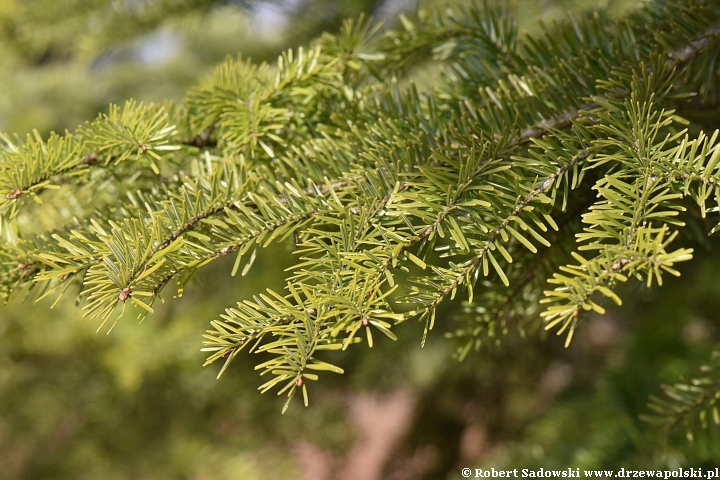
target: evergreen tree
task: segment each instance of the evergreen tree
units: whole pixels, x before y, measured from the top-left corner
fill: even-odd
[[[110,331],[129,305],[141,319],[152,312],[157,300],[181,294],[196,272],[220,257],[235,256],[232,275],[248,273],[261,250],[276,242],[294,242],[296,251],[284,291],[269,290],[230,309],[204,333],[208,364],[221,362],[220,375],[242,351],[263,354],[256,368],[269,378],[260,391],[276,390],[290,399],[300,393],[308,404],[308,384],[324,371],[343,372],[332,363],[333,353],[383,334],[393,339],[396,325],[414,319],[424,323],[423,343],[437,322],[459,321],[453,334],[459,360],[515,330],[526,336],[553,330],[569,343],[589,312],[603,313],[608,301],[620,304],[619,285],[635,278],[651,287],[679,274],[677,264],[693,259],[692,231],[715,232],[714,215],[720,208],[720,148],[717,141],[717,50],[720,45],[720,8],[712,1],[658,1],[619,21],[599,13],[553,25],[536,35],[521,35],[503,10],[487,6],[422,11],[414,18],[403,17],[398,29],[384,31],[365,18],[346,22],[338,35],[324,34],[308,47],[287,51],[271,66],[237,57],[219,66],[211,79],[194,87],[181,102],[150,106],[129,100],[70,133],[4,139],[0,171],[0,210],[4,242],[0,245],[1,287],[5,297],[27,288],[37,300],[72,295],[82,301],[82,313]],[[720,384],[712,376],[666,389],[667,399],[654,399],[652,419],[667,425],[720,422],[714,403]],[[443,70],[424,90],[412,82],[429,58]],[[468,300],[448,318],[437,309],[457,296]]]

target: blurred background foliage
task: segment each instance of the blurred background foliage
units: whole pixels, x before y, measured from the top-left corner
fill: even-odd
[[[347,373],[320,383],[308,410],[295,406],[284,416],[279,415],[281,400],[255,391],[261,381],[243,356],[218,382],[215,367],[204,368],[198,335],[228,305],[251,296],[260,286],[282,288],[282,264],[293,246],[284,244],[265,254],[246,278],[230,278],[230,264],[217,262],[198,277],[183,298],[169,301],[144,323],[121,322],[111,335],[97,334],[71,302],[62,302],[54,310],[16,298],[0,310],[0,476],[9,479],[360,479],[458,479],[461,467],[530,468],[634,468],[718,465],[720,444],[712,431],[690,443],[681,435],[666,438],[640,420],[650,394],[658,394],[658,385],[693,376],[720,341],[720,262],[709,254],[710,239],[696,239],[697,258],[682,271],[682,278],[656,291],[637,286],[623,296],[634,300],[602,317],[591,317],[568,350],[560,339],[536,334],[524,339],[509,336],[502,347],[486,350],[459,363],[452,359],[452,345],[442,337],[458,304],[448,304],[425,348],[419,348],[422,325],[402,324],[397,344],[381,338],[372,350],[356,349],[333,358]],[[98,115],[111,101],[180,99],[190,86],[200,81],[228,54],[269,61],[285,48],[302,45],[321,32],[337,30],[342,19],[365,12],[392,24],[398,13],[418,8],[411,0],[294,0],[285,2],[197,0],[0,0],[0,130],[12,133],[63,131]],[[547,21],[593,7],[619,14],[638,5],[637,1],[515,0],[506,3],[524,31],[536,31],[540,19]],[[413,73],[420,82],[432,83],[432,64]]]

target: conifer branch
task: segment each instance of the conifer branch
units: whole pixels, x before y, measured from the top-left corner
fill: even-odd
[[[693,378],[688,381],[671,385],[661,385],[663,397],[651,396],[648,406],[653,413],[649,415],[641,415],[641,419],[653,424],[662,425],[665,432],[669,433],[684,423],[688,440],[693,441],[694,437],[693,428],[695,423],[699,423],[702,430],[707,430],[710,424],[710,418],[716,427],[720,424],[720,415],[717,403],[720,390],[720,384],[717,380],[717,370],[720,354],[714,351],[707,365],[703,365],[700,369],[704,376]]]
[[[699,55],[715,41],[720,37],[720,24],[713,26],[705,31],[697,40],[694,40],[687,45],[679,49],[672,52],[668,55],[667,66],[670,68],[680,68],[684,66]]]
[[[586,160],[593,153],[588,149],[576,155],[565,165],[559,168],[555,174],[547,178],[517,203],[508,215],[495,228],[485,240],[485,244],[476,255],[459,270],[455,272],[455,276],[422,311],[421,317],[424,318],[431,314],[442,300],[456,290],[458,286],[464,282],[472,272],[481,266],[487,254],[513,220],[517,218],[525,208],[529,206],[537,197],[541,195],[557,181],[559,177],[576,165]],[[467,288],[472,288],[469,284]]]
[[[6,145],[4,152],[0,152],[0,211],[10,210],[10,218],[18,214],[17,202],[26,193],[36,198],[40,190],[58,188],[53,179],[67,176],[76,177],[95,165],[117,164],[134,156],[135,161],[144,158],[153,170],[160,173],[154,161],[162,159],[157,152],[173,151],[180,148],[169,144],[169,140],[174,134],[176,128],[168,123],[168,116],[162,108],[127,102],[123,108],[111,105],[108,115],[100,115],[98,119],[79,128],[76,133],[62,136],[53,133],[47,141],[43,141],[37,133],[28,136],[25,141],[15,143],[4,137]]]
[[[676,98],[700,92],[702,103],[714,78],[713,47],[720,36],[720,9],[695,0],[691,8],[675,1],[622,23],[600,16],[560,24],[535,37],[517,35],[514,23],[493,10],[459,10],[403,21],[402,28],[372,42],[375,31],[367,21],[346,24],[340,36],[324,36],[309,49],[288,50],[272,68],[240,59],[224,62],[209,82],[193,89],[175,111],[129,104],[77,130],[76,134],[28,141],[0,152],[0,210],[17,216],[19,202],[63,181],[63,193],[82,184],[80,176],[94,167],[140,159],[159,173],[158,161],[172,160],[175,174],[161,186],[131,193],[128,201],[102,207],[61,230],[33,236],[22,231],[0,248],[0,289],[7,294],[21,286],[41,289],[43,296],[79,283],[84,315],[106,321],[129,303],[146,315],[165,286],[177,279],[179,294],[196,271],[223,255],[237,254],[233,273],[249,271],[260,248],[293,237],[298,255],[282,293],[270,291],[229,310],[206,331],[207,364],[224,359],[220,374],[243,349],[270,357],[257,368],[270,377],[260,390],[277,389],[289,399],[301,390],[307,404],[307,382],[318,378],[311,370],[341,372],[317,357],[325,350],[349,348],[363,333],[372,347],[374,331],[395,339],[392,326],[413,317],[426,320],[425,336],[433,325],[439,304],[465,287],[471,306],[478,277],[486,277],[479,292],[488,315],[532,316],[547,270],[570,243],[555,222],[593,184],[598,197],[592,206],[582,206],[584,230],[577,234],[578,251],[594,251],[590,259],[574,253],[577,264],[564,266],[548,281],[558,288],[545,293],[545,326],[572,334],[581,310],[603,311],[593,297],[599,293],[619,302],[613,287],[631,276],[661,282],[663,273],[677,274],[672,265],[692,257],[689,249],[666,250],[683,224],[676,218],[681,197],[692,196],[703,214],[720,209],[720,151],[715,134],[691,139],[676,131],[677,118],[666,108]],[[415,54],[429,48],[446,69],[442,85],[423,94],[382,77],[421,59]],[[411,312],[396,313],[395,301],[412,303]],[[505,328],[505,317],[486,322],[489,328]],[[410,287],[400,291],[404,273],[412,274]],[[29,212],[13,221],[32,226]],[[480,337],[471,331],[465,349]],[[714,194],[718,206],[705,206]],[[180,137],[192,148],[179,149]]]

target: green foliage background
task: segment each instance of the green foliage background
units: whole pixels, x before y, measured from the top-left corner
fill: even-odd
[[[128,318],[108,336],[95,333],[96,325],[80,319],[80,310],[65,300],[53,310],[16,299],[0,310],[0,471],[9,479],[63,478],[232,479],[302,478],[300,444],[307,442],[340,457],[357,441],[358,431],[347,405],[352,395],[408,390],[417,400],[410,425],[385,468],[388,477],[404,470],[402,460],[424,455],[429,459],[416,478],[459,478],[460,467],[531,468],[633,468],[718,465],[720,446],[713,430],[689,444],[681,434],[666,439],[639,419],[660,383],[693,376],[720,340],[720,263],[709,252],[720,246],[698,234],[695,261],[682,267],[682,277],[657,291],[628,285],[623,308],[589,320],[567,350],[556,336],[533,335],[529,341],[510,336],[501,348],[481,352],[457,364],[443,335],[450,322],[438,322],[423,350],[418,345],[423,325],[401,324],[398,343],[380,338],[372,351],[337,354],[335,360],[348,374],[323,381],[316,389],[310,409],[292,408],[281,417],[282,398],[257,394],[253,360],[240,356],[219,382],[215,367],[204,368],[197,332],[226,307],[265,287],[283,288],[282,271],[293,247],[290,241],[261,256],[248,277],[230,278],[231,260],[217,262],[199,274],[182,298],[168,302],[140,325]],[[131,98],[152,101],[179,98],[225,56],[239,51],[255,59],[272,58],[285,47],[302,44],[322,30],[337,28],[344,17],[377,10],[382,1],[318,1],[294,16],[284,34],[274,31],[260,35],[245,12],[258,6],[196,0],[163,1],[156,13],[139,19],[108,2],[74,0],[25,2],[0,0],[0,85],[0,130],[23,134],[36,127],[42,134],[72,128],[103,110],[107,104]],[[532,31],[538,19],[563,18],[564,11],[606,6],[618,16],[634,2],[544,1],[517,0],[511,7],[522,28]],[[176,51],[164,61],[138,62],[144,48],[167,40]],[[420,83],[433,81],[433,65],[426,64],[414,74]],[[459,303],[444,305],[440,317],[459,307]]]

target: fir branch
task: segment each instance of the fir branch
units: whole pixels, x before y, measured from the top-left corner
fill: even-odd
[[[425,336],[432,327],[439,304],[464,286],[471,304],[481,272],[487,286],[479,291],[490,315],[505,315],[505,308],[517,319],[534,310],[544,270],[566,246],[566,235],[550,233],[562,211],[594,182],[599,199],[584,211],[579,250],[594,250],[591,259],[574,254],[578,264],[564,266],[549,282],[559,288],[546,293],[546,328],[560,323],[570,339],[581,309],[603,311],[593,299],[599,293],[619,302],[612,287],[632,276],[660,282],[664,273],[677,274],[673,263],[690,259],[691,250],[666,251],[682,224],[676,218],[682,196],[692,196],[704,213],[720,209],[720,149],[715,136],[690,139],[675,131],[674,112],[662,109],[676,97],[714,89],[713,49],[720,35],[719,10],[713,5],[669,3],[667,7],[620,24],[603,17],[562,23],[536,37],[518,36],[511,21],[488,10],[444,12],[414,23],[405,18],[403,28],[371,43],[374,31],[366,21],[346,25],[338,37],[325,36],[309,50],[291,50],[279,58],[275,69],[241,60],[225,62],[207,84],[194,88],[176,111],[130,105],[79,129],[73,136],[31,139],[20,147],[24,161],[0,163],[0,201],[6,210],[64,180],[63,193],[83,184],[78,175],[98,166],[142,159],[157,172],[155,161],[178,160],[177,173],[165,185],[129,194],[130,201],[106,206],[62,231],[33,237],[22,232],[0,247],[0,287],[5,294],[21,286],[36,286],[46,294],[65,289],[78,274],[84,315],[106,320],[131,302],[145,316],[166,285],[177,279],[179,293],[197,270],[225,255],[237,254],[233,273],[249,271],[260,248],[294,236],[298,256],[283,293],[271,291],[228,310],[206,333],[207,364],[225,358],[221,374],[242,349],[268,355],[257,368],[271,377],[260,389],[307,397],[307,381],[318,379],[311,370],[341,371],[318,358],[323,350],[346,349],[364,333],[371,347],[375,331],[393,338],[392,326],[414,316],[426,320]],[[444,85],[425,94],[383,79],[399,51],[407,67],[430,45],[447,69]],[[411,287],[398,298],[396,276],[412,270]],[[178,137],[193,147],[168,155]],[[395,313],[394,301],[413,303],[411,312]],[[34,228],[29,212],[16,220]],[[14,156],[12,144],[0,157]],[[718,206],[705,206],[714,193]],[[539,253],[534,240],[548,247]],[[469,346],[479,337],[471,331]],[[447,85],[453,74],[461,81]]]
[[[577,235],[578,241],[591,243],[580,248],[586,250],[601,250],[601,254],[589,261],[574,252],[581,265],[562,268],[568,275],[555,274],[549,283],[561,285],[554,290],[546,292],[546,298],[540,302],[552,304],[542,315],[546,322],[546,330],[561,323],[558,335],[568,330],[566,345],[570,343],[581,308],[603,313],[604,309],[589,299],[594,293],[601,292],[620,305],[620,299],[606,286],[616,280],[626,281],[626,276],[617,273],[632,264],[634,274],[646,273],[649,287],[654,276],[661,285],[661,270],[678,275],[671,267],[676,262],[689,260],[692,250],[682,249],[667,254],[664,249],[671,243],[677,232],[666,238],[667,224],[683,225],[671,219],[680,208],[669,203],[681,195],[668,194],[668,189],[657,183],[657,175],[653,174],[655,163],[672,155],[674,148],[669,151],[665,147],[679,137],[669,135],[659,142],[655,141],[660,131],[672,123],[671,112],[657,111],[654,105],[654,92],[668,91],[663,85],[672,84],[672,75],[665,75],[657,68],[652,72],[633,73],[630,88],[631,98],[623,102],[604,102],[608,112],[600,115],[603,122],[596,127],[600,138],[595,142],[598,149],[594,162],[599,165],[611,161],[619,164],[618,170],[600,179],[594,188],[604,200],[593,206],[582,220],[589,225],[583,233]],[[651,218],[663,226],[654,229],[650,224]],[[603,140],[602,136],[610,134],[618,138]]]
[[[681,424],[685,424],[687,437],[691,442],[694,438],[693,425],[698,420],[703,431],[708,429],[708,415],[716,426],[720,424],[720,415],[717,404],[720,390],[720,384],[716,377],[719,356],[718,352],[713,352],[709,364],[702,366],[700,370],[707,376],[692,379],[688,382],[678,383],[671,385],[661,385],[664,397],[651,396],[648,405],[653,414],[640,416],[646,422],[663,426],[663,430],[667,435]]]
[[[574,156],[569,162],[558,169],[556,173],[544,180],[521,200],[515,206],[508,215],[506,215],[485,240],[485,244],[472,260],[466,263],[456,274],[454,279],[441,291],[437,295],[422,311],[421,317],[424,318],[431,314],[440,302],[458,287],[466,278],[471,273],[475,270],[482,264],[483,260],[493,244],[497,241],[501,234],[520,213],[556,182],[561,175],[568,171],[576,165],[584,161],[591,155],[592,151],[588,149]]]
[[[144,157],[153,171],[159,172],[154,160],[161,160],[159,152],[173,151],[179,148],[168,144],[176,129],[168,123],[168,116],[162,108],[127,102],[123,108],[111,105],[108,115],[100,115],[96,120],[81,127],[75,133],[62,136],[53,133],[47,141],[43,141],[37,133],[28,136],[24,143],[18,140],[17,144],[4,137],[7,146],[0,156],[0,211],[10,209],[11,218],[18,214],[17,202],[24,194],[30,194],[37,199],[37,195],[41,190],[57,188],[59,182],[52,179],[68,177],[76,177],[96,165],[119,164],[134,155],[136,161]]]
[[[437,11],[420,10],[416,22],[401,15],[402,30],[389,31],[380,40],[379,49],[384,52],[385,57],[379,66],[384,70],[395,73],[401,70],[407,70],[418,62],[427,60],[429,52],[436,59],[446,61],[453,58],[455,52],[467,53],[468,47],[487,59],[486,64],[494,66],[486,74],[486,78],[493,79],[503,70],[513,71],[516,69],[515,44],[517,37],[517,25],[499,8],[494,8],[485,3],[482,8],[475,6],[462,6],[446,9],[441,16]],[[464,43],[464,48],[457,43]]]

